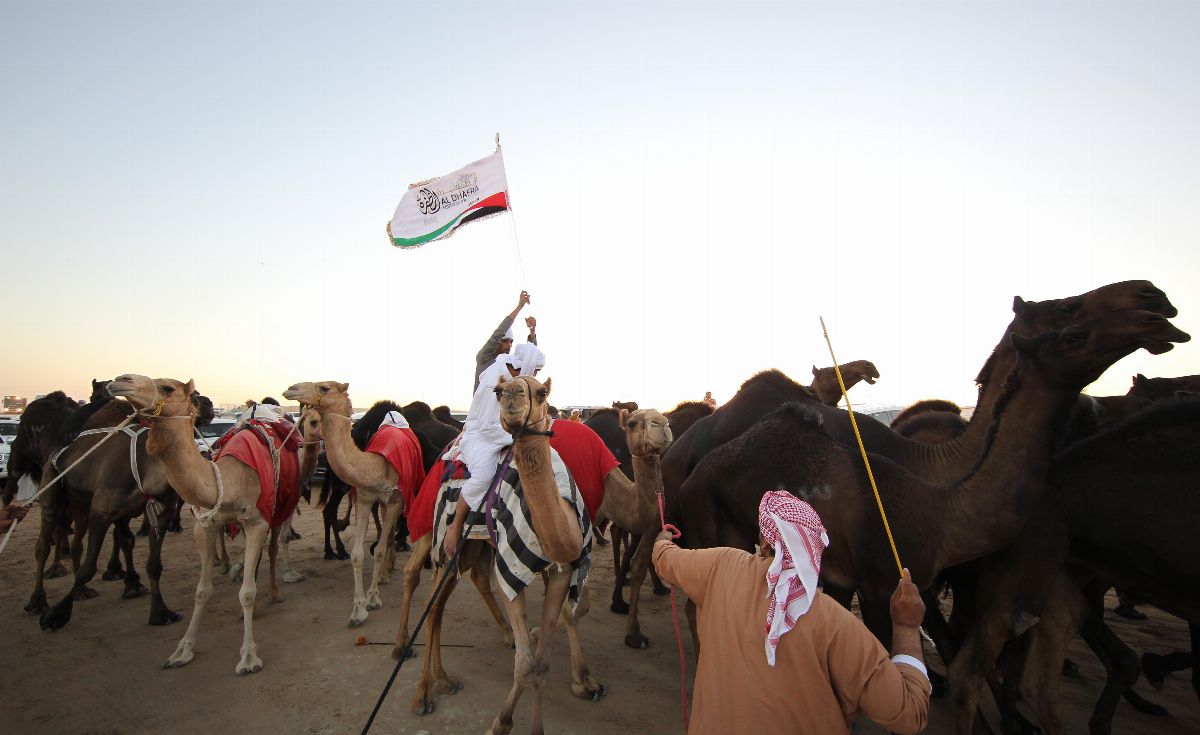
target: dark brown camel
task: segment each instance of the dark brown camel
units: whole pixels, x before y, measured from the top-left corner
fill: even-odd
[[[631,412],[638,410],[638,403],[633,401],[627,402],[613,401],[611,408],[617,410],[617,411],[624,410]]]
[[[463,430],[463,423],[454,418],[447,406],[443,405],[434,408],[433,413],[434,417],[441,422],[453,427],[459,431]]]
[[[125,590],[121,596],[128,598],[141,595],[144,591],[132,562],[133,535],[128,528],[128,519],[140,515],[149,497],[163,503],[167,517],[180,501],[168,485],[162,463],[150,455],[146,448],[147,433],[143,431],[134,439],[123,432],[110,438],[52,488],[51,493],[70,498],[70,504],[75,508],[77,544],[86,530],[87,549],[76,575],[72,591],[53,607],[41,611],[40,625],[45,630],[57,630],[69,623],[75,598],[83,592],[95,573],[100,549],[109,526],[116,523],[126,563]],[[151,582],[150,625],[164,625],[178,621],[181,617],[165,605],[160,590],[162,533],[152,533],[146,570]],[[125,400],[113,400],[103,406],[85,424],[86,429],[113,427],[122,422],[133,409]],[[80,436],[61,453],[56,463],[59,468],[65,468],[102,440],[103,434]],[[28,610],[36,612],[45,606],[45,593],[40,574]],[[137,442],[137,479],[131,470],[130,441]],[[38,565],[43,564],[49,549],[40,537],[37,550]]]
[[[996,408],[985,449],[976,460],[976,467],[962,481],[948,485],[931,484],[881,456],[872,456],[872,466],[902,559],[921,589],[929,588],[940,569],[982,556],[1011,542],[1038,499],[1050,459],[1049,440],[1057,422],[1083,386],[1093,381],[1111,364],[1142,346],[1153,352],[1167,350],[1170,343],[1187,337],[1158,314],[1124,311],[1033,338],[1010,337],[1017,355]],[[765,490],[781,486],[810,501],[822,516],[832,541],[823,564],[822,579],[842,590],[858,589],[866,623],[886,645],[889,634],[886,602],[898,575],[868,481],[857,454],[822,430],[814,430],[811,415],[820,409],[811,405],[809,412],[792,407],[756,424],[749,432],[707,454],[681,488],[684,537],[692,547],[725,545],[749,549],[756,538],[757,504]],[[939,539],[930,539],[930,529],[944,529]]]
[[[1180,392],[1193,393],[1200,391],[1200,375],[1158,378],[1148,378],[1140,373],[1133,377],[1132,386],[1126,395],[1137,396],[1153,400],[1176,397]]]
[[[673,435],[677,438],[681,435],[700,419],[710,415],[716,410],[713,405],[700,401],[686,401],[680,403],[673,409],[663,414],[668,418]]]
[[[941,399],[930,399],[917,402],[908,407],[893,419],[891,426],[892,430],[909,439],[926,443],[942,443],[950,441],[961,435],[969,423],[961,416],[961,408],[955,403]]]
[[[819,368],[812,366],[813,381],[809,387],[817,397],[820,402],[829,406],[836,406],[843,398],[842,391],[837,378],[837,372],[833,367]],[[840,372],[847,392],[861,380],[873,385],[880,376],[874,364],[865,360],[859,360],[839,365]]]

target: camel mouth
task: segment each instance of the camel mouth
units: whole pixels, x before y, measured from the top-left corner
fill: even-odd
[[[287,389],[282,393],[283,397],[288,400],[299,400],[304,395],[300,388],[300,384],[295,384]]]
[[[876,381],[877,380],[873,377],[869,376],[864,376],[864,381],[869,384],[874,385]]]
[[[125,374],[111,380],[106,388],[109,395],[116,397],[125,397],[131,395],[136,392],[136,386],[134,376],[129,374]]]
[[[1174,349],[1174,343],[1151,339],[1141,340],[1141,347],[1151,354],[1156,355],[1163,354]]]

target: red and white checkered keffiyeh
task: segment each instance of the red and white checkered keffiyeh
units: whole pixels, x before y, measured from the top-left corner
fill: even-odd
[[[768,491],[759,503],[759,525],[762,536],[774,548],[775,556],[766,576],[770,599],[765,630],[765,647],[768,664],[774,666],[777,646],[781,637],[793,628],[799,618],[808,611],[818,590],[817,584],[822,554],[829,540],[819,516],[812,506],[785,491]]]

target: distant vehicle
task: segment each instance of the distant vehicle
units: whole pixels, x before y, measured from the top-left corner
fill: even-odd
[[[211,455],[211,451],[212,445],[235,425],[235,421],[228,419],[214,419],[212,422],[204,426],[198,427],[200,435],[195,441],[201,453],[207,456]]]
[[[892,421],[903,411],[905,407],[893,405],[877,405],[859,406],[855,405],[853,408],[855,414],[869,416],[879,421],[885,425],[890,427]]]
[[[6,416],[0,418],[0,479],[7,479],[8,475],[8,464],[11,451],[11,445],[16,437],[19,424],[19,416]]]

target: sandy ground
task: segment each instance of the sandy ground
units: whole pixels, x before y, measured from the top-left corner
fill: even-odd
[[[347,628],[353,585],[350,562],[322,559],[320,516],[304,507],[297,526],[304,539],[292,543],[293,563],[308,579],[283,587],[284,603],[266,603],[264,563],[255,618],[255,637],[265,669],[248,677],[234,676],[243,629],[236,584],[218,577],[191,664],[179,670],[160,669],[184,631],[199,570],[188,517],[183,534],[169,534],[164,548],[164,597],[185,621],[166,627],[147,626],[148,600],[121,600],[119,582],[92,581],[101,596],[76,604],[71,624],[56,633],[42,633],[35,618],[22,611],[32,586],[37,510],[18,528],[0,561],[0,690],[6,705],[0,719],[0,733],[359,733],[394,667],[389,645],[355,647],[357,636],[390,643],[399,614],[400,579],[383,588],[384,606],[357,629]],[[561,631],[555,641],[545,713],[548,733],[682,733],[678,659],[669,599],[644,595],[642,626],[654,645],[644,651],[623,646],[625,618],[607,610],[613,572],[610,547],[600,547],[592,574],[592,609],[581,628],[591,670],[609,689],[601,702],[581,701],[570,696],[567,645]],[[501,642],[473,585],[460,585],[448,609],[445,642],[459,647],[445,649],[446,670],[466,683],[460,694],[439,697],[437,712],[422,718],[409,711],[420,659],[404,664],[371,730],[382,733],[483,733],[500,707],[511,684],[512,654]],[[1170,675],[1161,693],[1139,683],[1140,692],[1171,710],[1170,718],[1149,718],[1121,703],[1114,733],[1200,733],[1200,710],[1186,673]],[[1062,680],[1072,732],[1083,732],[1104,673],[1099,662],[1077,640],[1071,652],[1083,675]],[[1188,647],[1186,626],[1147,607],[1151,619],[1141,624],[1110,616],[1114,629],[1136,649],[1162,652]],[[952,733],[950,704],[934,701],[928,733]],[[529,694],[518,708],[515,732],[529,731]],[[68,577],[47,582],[51,604],[71,586]],[[427,571],[418,594],[422,607],[432,579]],[[134,555],[141,573],[146,544],[140,541]],[[859,723],[854,732],[878,733],[871,723]],[[688,641],[688,669],[695,667]],[[532,595],[540,609],[540,590]]]

